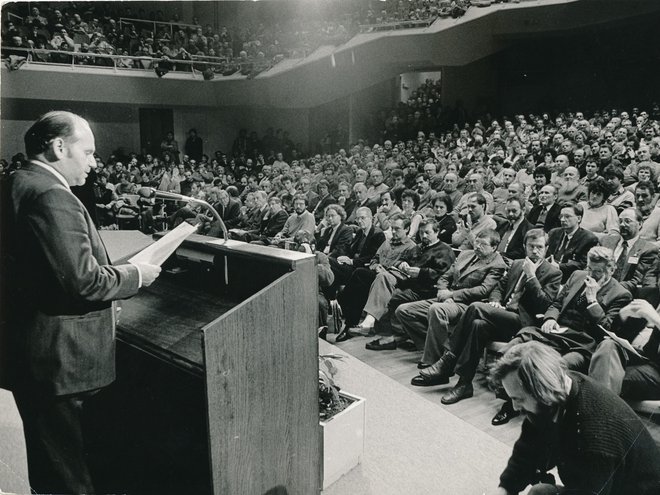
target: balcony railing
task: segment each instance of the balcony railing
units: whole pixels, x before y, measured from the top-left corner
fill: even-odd
[[[36,65],[51,65],[58,66],[67,65],[74,69],[87,66],[118,71],[150,71],[155,72],[155,68],[180,73],[190,73],[193,78],[203,77],[203,73],[209,69],[215,74],[220,74],[228,76],[238,72],[250,78],[272,67],[275,62],[268,61],[237,59],[229,59],[217,57],[203,57],[191,56],[191,60],[168,58],[156,58],[148,56],[138,56],[116,55],[86,52],[8,47],[1,47],[3,58],[9,60],[9,69],[19,69],[23,64]],[[44,54],[57,60],[44,60]]]
[[[193,24],[189,24],[181,22],[176,22],[154,21],[142,19],[120,17],[119,21],[120,29],[124,25],[131,25],[136,23],[149,25],[153,26],[153,32],[155,36],[157,30],[157,26],[165,27],[170,30],[170,35],[173,36],[174,31],[175,27],[180,28],[182,27],[195,29],[203,27],[201,25]]]

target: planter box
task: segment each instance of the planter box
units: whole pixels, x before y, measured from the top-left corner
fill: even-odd
[[[354,401],[344,410],[327,421],[320,422],[323,432],[323,489],[325,489],[361,462],[364,448],[364,441],[366,414],[366,399],[341,391],[340,394]]]

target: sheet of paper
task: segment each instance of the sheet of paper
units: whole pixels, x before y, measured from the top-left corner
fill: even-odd
[[[131,263],[146,263],[160,266],[168,259],[188,236],[196,231],[197,227],[183,221],[179,226],[169,232],[156,242],[147,247],[128,260]]]
[[[637,350],[633,347],[629,341],[618,336],[614,333],[607,330],[603,328],[603,330],[607,336],[616,342],[620,346],[626,350],[626,351],[638,356],[642,357]]]

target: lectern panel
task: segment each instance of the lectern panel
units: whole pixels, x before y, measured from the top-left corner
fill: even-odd
[[[296,264],[296,270],[285,275],[228,313],[214,326],[205,330],[205,347],[211,457],[214,493],[249,494],[262,494],[277,487],[284,487],[289,495],[307,495],[317,492],[319,484],[320,430],[318,419],[318,366],[316,333],[318,300],[316,269],[312,259]]]

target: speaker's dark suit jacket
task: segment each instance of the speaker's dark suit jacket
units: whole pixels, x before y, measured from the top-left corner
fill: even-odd
[[[563,228],[556,228],[550,231],[548,235],[548,249],[546,254],[548,257],[552,255],[559,266],[563,274],[562,282],[566,282],[571,274],[576,270],[583,270],[586,266],[587,258],[587,254],[590,249],[598,244],[598,238],[591,232],[579,227],[568,243],[561,257],[555,256],[563,240],[564,232]]]
[[[534,227],[530,222],[525,219],[524,218],[513,234],[508,244],[506,251],[500,253],[505,257],[511,260],[521,259],[525,257],[526,253],[524,245],[524,238],[528,230]],[[502,238],[509,227],[509,222],[505,222],[498,228],[498,232]]]
[[[526,277],[522,287],[523,292],[518,302],[518,312],[522,327],[536,324],[536,314],[544,314],[555,298],[559,290],[561,283],[562,274],[560,270],[544,260],[535,271],[536,277],[530,278],[523,274],[523,267],[524,259],[514,260],[507,274],[493,290],[490,295],[489,300],[505,306],[511,298],[515,288],[521,276]]]
[[[543,228],[547,232],[560,226],[559,216],[561,211],[561,207],[558,203],[554,203],[548,212],[543,226],[537,228]],[[530,211],[527,216],[527,220],[535,227],[537,227],[539,217],[544,207],[540,205],[535,205]]]
[[[622,287],[634,294],[637,287],[656,287],[658,282],[657,275],[658,247],[653,243],[644,239],[638,238],[634,245],[629,246],[627,256],[618,279]],[[620,234],[614,234],[603,237],[600,241],[601,245],[614,251],[621,238]]]
[[[3,197],[3,283],[8,291],[2,294],[2,315],[6,317],[5,336],[10,360],[3,359],[3,365],[9,365],[10,388],[24,392],[60,395],[79,393],[106,386],[115,379],[115,315],[112,301],[133,296],[138,292],[139,276],[138,269],[132,265],[111,266],[105,248],[87,211],[82,204],[54,174],[32,162],[11,176]]]

